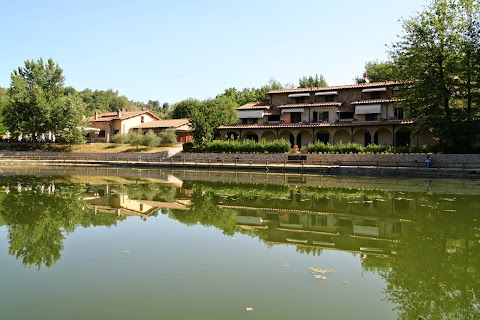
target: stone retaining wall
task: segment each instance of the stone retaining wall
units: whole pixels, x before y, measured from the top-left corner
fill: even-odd
[[[366,165],[385,164],[405,166],[409,165],[414,166],[418,164],[423,165],[426,154],[305,154],[306,158],[305,164],[317,164],[321,163],[330,164],[353,164]],[[182,152],[175,156],[175,160],[196,161],[208,161],[241,162],[264,163],[267,161],[270,163],[284,163],[293,154],[247,154],[213,153],[186,153]],[[453,167],[480,168],[480,154],[431,154],[432,166]]]

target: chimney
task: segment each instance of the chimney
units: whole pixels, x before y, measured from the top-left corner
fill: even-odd
[[[95,112],[95,116],[94,119],[97,120],[98,120],[98,112]]]
[[[146,105],[144,105],[142,109],[144,111],[148,111],[148,106]]]
[[[120,118],[121,118],[122,114],[122,110],[120,108],[117,112],[117,117]]]

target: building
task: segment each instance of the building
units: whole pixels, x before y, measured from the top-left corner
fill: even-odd
[[[132,129],[140,132],[145,133],[151,130],[157,134],[167,129],[175,129],[177,136],[177,143],[186,143],[192,141],[192,129],[190,123],[188,119],[169,119],[167,120],[156,120],[136,125]]]
[[[395,93],[398,89],[396,82],[387,81],[381,82],[323,87],[302,88],[275,90],[269,92],[269,102],[263,103],[249,103],[238,108],[238,124],[219,126],[220,135],[242,139],[265,140],[269,141],[282,138],[299,147],[320,141],[333,144],[355,142],[365,146],[372,143],[376,144],[398,146],[408,146],[430,144],[434,143],[432,135],[428,133],[415,134],[411,128],[415,121],[407,118],[403,110],[396,107]]]
[[[91,142],[110,142],[113,136],[116,134],[128,133],[129,130],[138,125],[143,123],[147,123],[156,120],[160,120],[157,116],[147,110],[135,111],[128,111],[118,110],[117,112],[113,112],[98,114],[96,111],[94,116],[89,118],[90,126],[91,129],[98,129],[98,131],[91,130],[88,135]]]

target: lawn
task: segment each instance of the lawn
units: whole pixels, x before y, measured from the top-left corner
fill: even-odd
[[[0,150],[32,151],[72,152],[73,153],[127,153],[131,152],[154,153],[164,151],[175,147],[177,146],[157,147],[149,147],[141,146],[137,147],[125,144],[101,143],[89,143],[78,145],[70,146],[58,144],[43,144],[35,145],[27,143],[0,143]]]

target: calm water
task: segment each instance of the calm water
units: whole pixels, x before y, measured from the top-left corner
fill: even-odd
[[[76,168],[71,171],[42,170],[14,175],[5,170],[0,181],[0,319],[355,319],[479,319],[480,268],[480,180],[407,180],[317,177],[301,175],[211,173],[182,171],[176,172],[124,170],[104,171]]]

